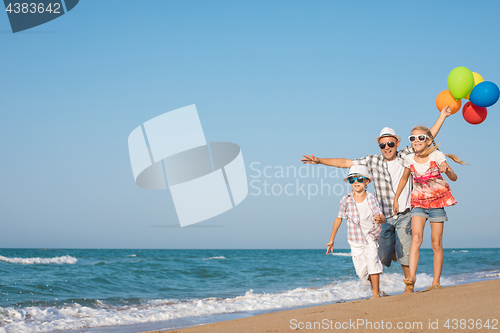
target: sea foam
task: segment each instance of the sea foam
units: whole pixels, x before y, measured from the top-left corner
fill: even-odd
[[[350,257],[351,255],[351,253],[331,253],[328,255],[337,256],[346,256]]]
[[[58,257],[50,258],[40,258],[36,257],[32,258],[11,258],[5,257],[0,255],[0,260],[3,261],[16,264],[75,264],[78,260],[71,256],[67,255]]]
[[[75,303],[57,307],[0,308],[0,323],[5,331],[10,333],[31,332],[46,332],[56,330],[65,330],[144,323],[196,316],[203,316],[257,310],[270,310],[294,307],[364,298],[371,296],[369,285],[364,283],[358,279],[352,279],[334,283],[318,288],[298,288],[277,293],[254,293],[252,289],[240,296],[228,298],[213,298],[180,300],[170,299],[144,300],[141,305],[115,307],[103,301],[97,302],[98,306],[94,308],[79,305]],[[388,294],[399,294],[403,292],[404,286],[402,282],[403,276],[397,273],[390,273],[381,275],[381,290]],[[419,274],[417,279],[416,288],[421,289],[431,285],[433,278],[425,274]],[[445,285],[453,284],[451,280],[443,278],[441,282]]]
[[[217,257],[212,257],[203,259],[203,260],[207,260],[220,259],[227,259],[223,256],[215,256]]]

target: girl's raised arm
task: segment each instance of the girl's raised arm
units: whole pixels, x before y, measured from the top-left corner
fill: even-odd
[[[408,181],[411,171],[409,168],[405,168],[401,179],[400,180],[397,191],[396,192],[394,201],[393,206],[393,211],[395,214],[399,213],[399,209],[398,200],[404,188]]]

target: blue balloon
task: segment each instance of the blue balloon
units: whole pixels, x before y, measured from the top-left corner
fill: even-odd
[[[495,83],[489,81],[485,81],[476,85],[472,90],[470,94],[470,102],[475,105],[482,107],[488,107],[496,103],[500,96],[500,91],[498,87]]]

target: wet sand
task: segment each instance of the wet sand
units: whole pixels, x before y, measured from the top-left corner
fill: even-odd
[[[398,332],[500,332],[500,279],[496,279],[426,291],[416,292],[412,294],[387,296],[376,299],[357,300],[348,302],[323,305],[264,314],[238,319],[167,331],[153,331],[149,333],[170,332],[184,333],[205,332],[230,333],[245,332],[327,332],[331,331],[356,332],[381,332],[385,331]]]

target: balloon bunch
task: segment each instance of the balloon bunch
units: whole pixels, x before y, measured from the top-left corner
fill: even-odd
[[[457,113],[462,105],[462,98],[470,100],[463,106],[462,111],[463,116],[466,121],[471,124],[480,124],[486,119],[487,113],[487,107],[491,106],[496,103],[500,96],[500,91],[498,87],[495,83],[489,81],[485,81],[480,74],[471,71],[464,67],[457,67],[452,70],[448,76],[448,89],[439,93],[436,99],[436,107],[440,110],[447,106],[451,107],[452,114]]]

